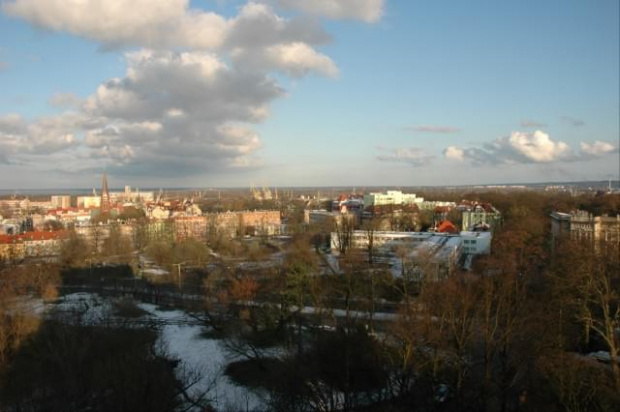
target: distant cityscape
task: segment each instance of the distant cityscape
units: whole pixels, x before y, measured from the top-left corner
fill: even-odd
[[[77,190],[49,196],[32,192],[32,197],[13,194],[0,200],[0,260],[53,259],[58,256],[71,230],[91,243],[97,237],[97,244],[109,235],[110,225],[120,224],[122,234],[135,244],[138,231],[146,232],[149,238],[178,242],[189,238],[204,242],[216,235],[233,239],[237,237],[271,237],[289,234],[290,209],[294,201],[304,209],[302,225],[332,228],[331,238],[325,246],[336,256],[348,249],[361,250],[368,248],[369,236],[373,237],[375,258],[389,264],[396,276],[403,271],[396,252],[405,248],[411,262],[416,262],[421,254],[434,262],[433,272],[425,275],[437,280],[446,279],[458,268],[470,269],[476,256],[490,254],[492,234],[502,223],[502,213],[491,204],[465,200],[459,202],[431,200],[399,190],[380,192],[349,188],[349,193],[341,192],[340,188],[292,188],[206,189],[141,190],[125,186],[123,191],[109,190],[108,177],[104,172],[99,190],[94,187],[89,195]],[[619,237],[620,217],[598,217],[578,210],[571,213],[555,212],[551,214],[554,236],[564,233],[578,236],[617,241]],[[600,182],[500,186],[492,185],[470,187],[481,190],[539,190],[575,195],[585,193],[618,193],[611,180],[606,187]],[[225,198],[238,200],[232,210],[225,210],[221,204],[223,192]],[[331,270],[339,270],[337,260],[333,258]]]

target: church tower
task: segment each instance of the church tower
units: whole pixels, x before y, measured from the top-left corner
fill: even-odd
[[[106,172],[103,173],[102,182],[101,196],[100,207],[101,213],[110,213],[111,207],[110,196],[108,186],[107,176]]]

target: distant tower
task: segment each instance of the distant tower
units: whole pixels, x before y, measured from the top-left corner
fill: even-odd
[[[101,199],[100,206],[101,213],[106,213],[110,212],[111,208],[110,196],[108,186],[107,175],[104,171],[103,175],[102,180]]]

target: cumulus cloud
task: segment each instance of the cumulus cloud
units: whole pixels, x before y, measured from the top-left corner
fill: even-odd
[[[329,76],[334,77],[338,75],[338,70],[336,66],[330,58],[317,52],[306,44],[298,42],[273,46],[267,49],[267,54],[270,60],[274,62],[276,66],[296,77],[300,77],[309,72],[315,72]]]
[[[271,73],[278,72],[290,77],[298,78],[312,73],[329,77],[338,77],[338,66],[315,48],[332,41],[315,16],[317,8],[290,18],[280,17],[272,6],[274,2],[250,1],[240,8],[236,16],[225,17],[200,9],[192,9],[189,0],[134,0],[129,8],[122,0],[10,0],[2,3],[2,10],[8,15],[47,30],[69,33],[96,41],[106,48],[132,47],[123,56],[127,67],[125,75],[104,81],[88,96],[82,98],[70,93],[59,93],[50,97],[48,105],[69,110],[59,115],[27,121],[14,114],[0,118],[0,161],[36,163],[33,156],[43,155],[75,160],[63,162],[63,168],[72,172],[95,169],[106,163],[112,173],[158,176],[179,176],[253,168],[261,164],[260,153],[262,140],[252,127],[268,118],[272,101],[285,95],[285,91]],[[372,4],[383,6],[382,2],[363,0],[354,13],[344,17],[371,21],[380,15],[381,7],[372,11]],[[348,2],[342,2],[330,15],[342,14],[341,6]],[[45,157],[39,156],[37,164],[45,163]]]
[[[9,63],[2,61],[0,61],[0,71],[3,71],[8,69],[9,67]]]
[[[451,145],[444,150],[444,155],[447,159],[456,160],[469,160],[475,164],[507,164],[526,163],[549,164],[557,162],[568,162],[586,160],[596,157],[601,157],[607,154],[617,152],[618,148],[607,142],[597,141],[590,143],[581,142],[581,150],[579,154],[575,154],[574,150],[567,144],[561,141],[555,141],[547,134],[541,131],[531,133],[519,132],[513,132],[508,136],[497,139],[480,147],[466,148],[459,148]]]
[[[281,43],[288,43],[297,41],[315,45],[327,43],[331,38],[316,21],[302,17],[291,19],[282,18],[268,5],[251,1],[241,8],[238,15],[229,19],[212,12],[190,8],[189,0],[132,0],[130,8],[125,0],[47,0],[43,2],[36,0],[13,0],[3,4],[2,9],[10,16],[22,19],[38,27],[50,30],[66,32],[96,41],[110,48],[128,46],[136,46],[158,49],[187,48],[201,50],[211,50],[266,47]]]
[[[243,48],[257,49],[283,43],[300,42],[315,45],[325,44],[331,41],[331,36],[327,34],[316,19],[309,19],[302,16],[289,19],[280,17],[269,5],[251,2],[241,8],[237,16],[229,20],[224,47],[228,49]]]
[[[231,53],[240,63],[238,67],[248,71],[279,70],[289,75],[299,77],[312,72],[333,77],[339,73],[335,63],[328,57],[316,51],[313,47],[330,42],[331,38],[316,20],[302,16],[289,19],[281,17],[267,4],[250,1],[240,9],[238,15],[228,19],[211,12],[189,8],[189,0],[134,0],[128,8],[124,0],[50,0],[43,2],[35,0],[14,0],[3,4],[3,9],[8,15],[22,19],[36,26],[50,30],[67,32],[97,41],[106,47],[139,46],[154,50],[187,49],[194,51],[199,50],[220,53]],[[62,104],[62,96],[58,96],[52,104]]]
[[[132,0],[130,7],[125,0],[88,1],[80,0],[15,0],[3,3],[2,8],[7,15],[23,19],[38,27],[55,31],[63,31],[98,41],[108,46],[119,46],[134,45],[153,47],[172,47],[177,46],[207,48],[219,47],[224,40],[227,23],[225,19],[213,13],[189,9],[189,0]]]
[[[300,11],[304,13],[322,16],[332,19],[346,19],[359,20],[371,23],[379,20],[383,14],[385,0],[289,0],[277,0],[278,4],[283,7]]]
[[[450,146],[445,149],[443,153],[446,158],[450,160],[456,160],[460,161],[464,160],[465,156],[465,151],[454,146]]]
[[[0,117],[0,133],[9,134],[18,134],[24,132],[26,129],[27,123],[20,114],[12,113]]]
[[[143,50],[126,54],[127,70],[124,77],[111,79],[103,83],[81,103],[80,110],[27,122],[18,115],[8,115],[0,118],[0,148],[4,160],[24,160],[27,156],[50,153],[79,147],[80,163],[91,165],[98,160],[115,166],[115,171],[156,176],[184,173],[193,174],[255,166],[260,163],[258,152],[262,147],[261,138],[248,125],[263,121],[268,114],[270,102],[283,95],[284,90],[264,73],[239,71],[229,66],[213,54],[205,52],[177,52]],[[172,170],[182,164],[181,170]]]
[[[201,52],[162,52],[145,50],[127,54],[128,69],[125,77],[111,80],[100,85],[96,92],[85,101],[84,110],[90,116],[108,119],[106,127],[89,131],[84,139],[87,146],[100,149],[92,153],[97,156],[113,156],[117,159],[131,160],[131,169],[165,174],[177,165],[179,157],[190,167],[183,167],[187,172],[198,173],[218,168],[235,167],[241,164],[255,164],[244,157],[255,157],[262,144],[258,135],[244,124],[261,122],[267,114],[270,102],[284,93],[280,86],[263,74],[242,72],[229,67],[212,54]]]
[[[573,117],[567,116],[562,116],[561,119],[562,122],[571,126],[577,127],[584,126],[585,122],[582,120]]]
[[[74,113],[67,113],[61,116],[41,118],[34,122],[28,122],[20,116],[12,114],[0,118],[0,161],[7,162],[14,160],[14,156],[48,154],[74,147],[78,144],[74,131],[80,127],[84,117]]]
[[[420,148],[400,148],[390,149],[378,148],[380,152],[385,152],[387,153],[382,153],[376,156],[377,159],[381,161],[405,163],[414,166],[425,166],[430,164],[435,157],[427,154]]]
[[[412,132],[423,133],[456,133],[462,130],[455,127],[450,126],[430,125],[418,125],[420,126],[408,127],[404,129]]]
[[[534,120],[522,120],[520,124],[521,124],[521,127],[528,128],[542,128],[547,127],[547,124]]]
[[[493,150],[526,162],[550,162],[568,158],[572,155],[572,150],[566,143],[559,141],[553,141],[548,134],[541,131],[537,131],[533,133],[514,132],[507,138],[498,139],[492,146]]]
[[[271,46],[263,50],[236,50],[233,54],[233,59],[238,66],[249,66],[267,71],[272,70],[277,70],[295,78],[302,77],[310,73],[315,73],[330,77],[338,77],[339,71],[334,62],[328,57],[316,51],[306,43],[297,42],[288,44],[282,44]]]
[[[611,144],[607,142],[597,140],[592,143],[581,142],[580,145],[581,152],[583,156],[588,156],[597,157],[612,153],[618,152],[618,148]]]

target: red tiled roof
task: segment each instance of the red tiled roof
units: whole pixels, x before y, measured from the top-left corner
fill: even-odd
[[[23,234],[17,235],[0,235],[0,244],[7,244],[28,241],[40,241],[45,240],[64,239],[68,237],[68,231],[54,231],[50,232],[44,231],[39,231],[37,232],[28,232]]]
[[[440,224],[437,230],[438,232],[443,233],[456,233],[459,231],[458,230],[455,225],[451,222],[447,220],[443,220]]]
[[[13,239],[14,237],[10,235],[0,235],[0,244],[6,244],[13,243]]]

